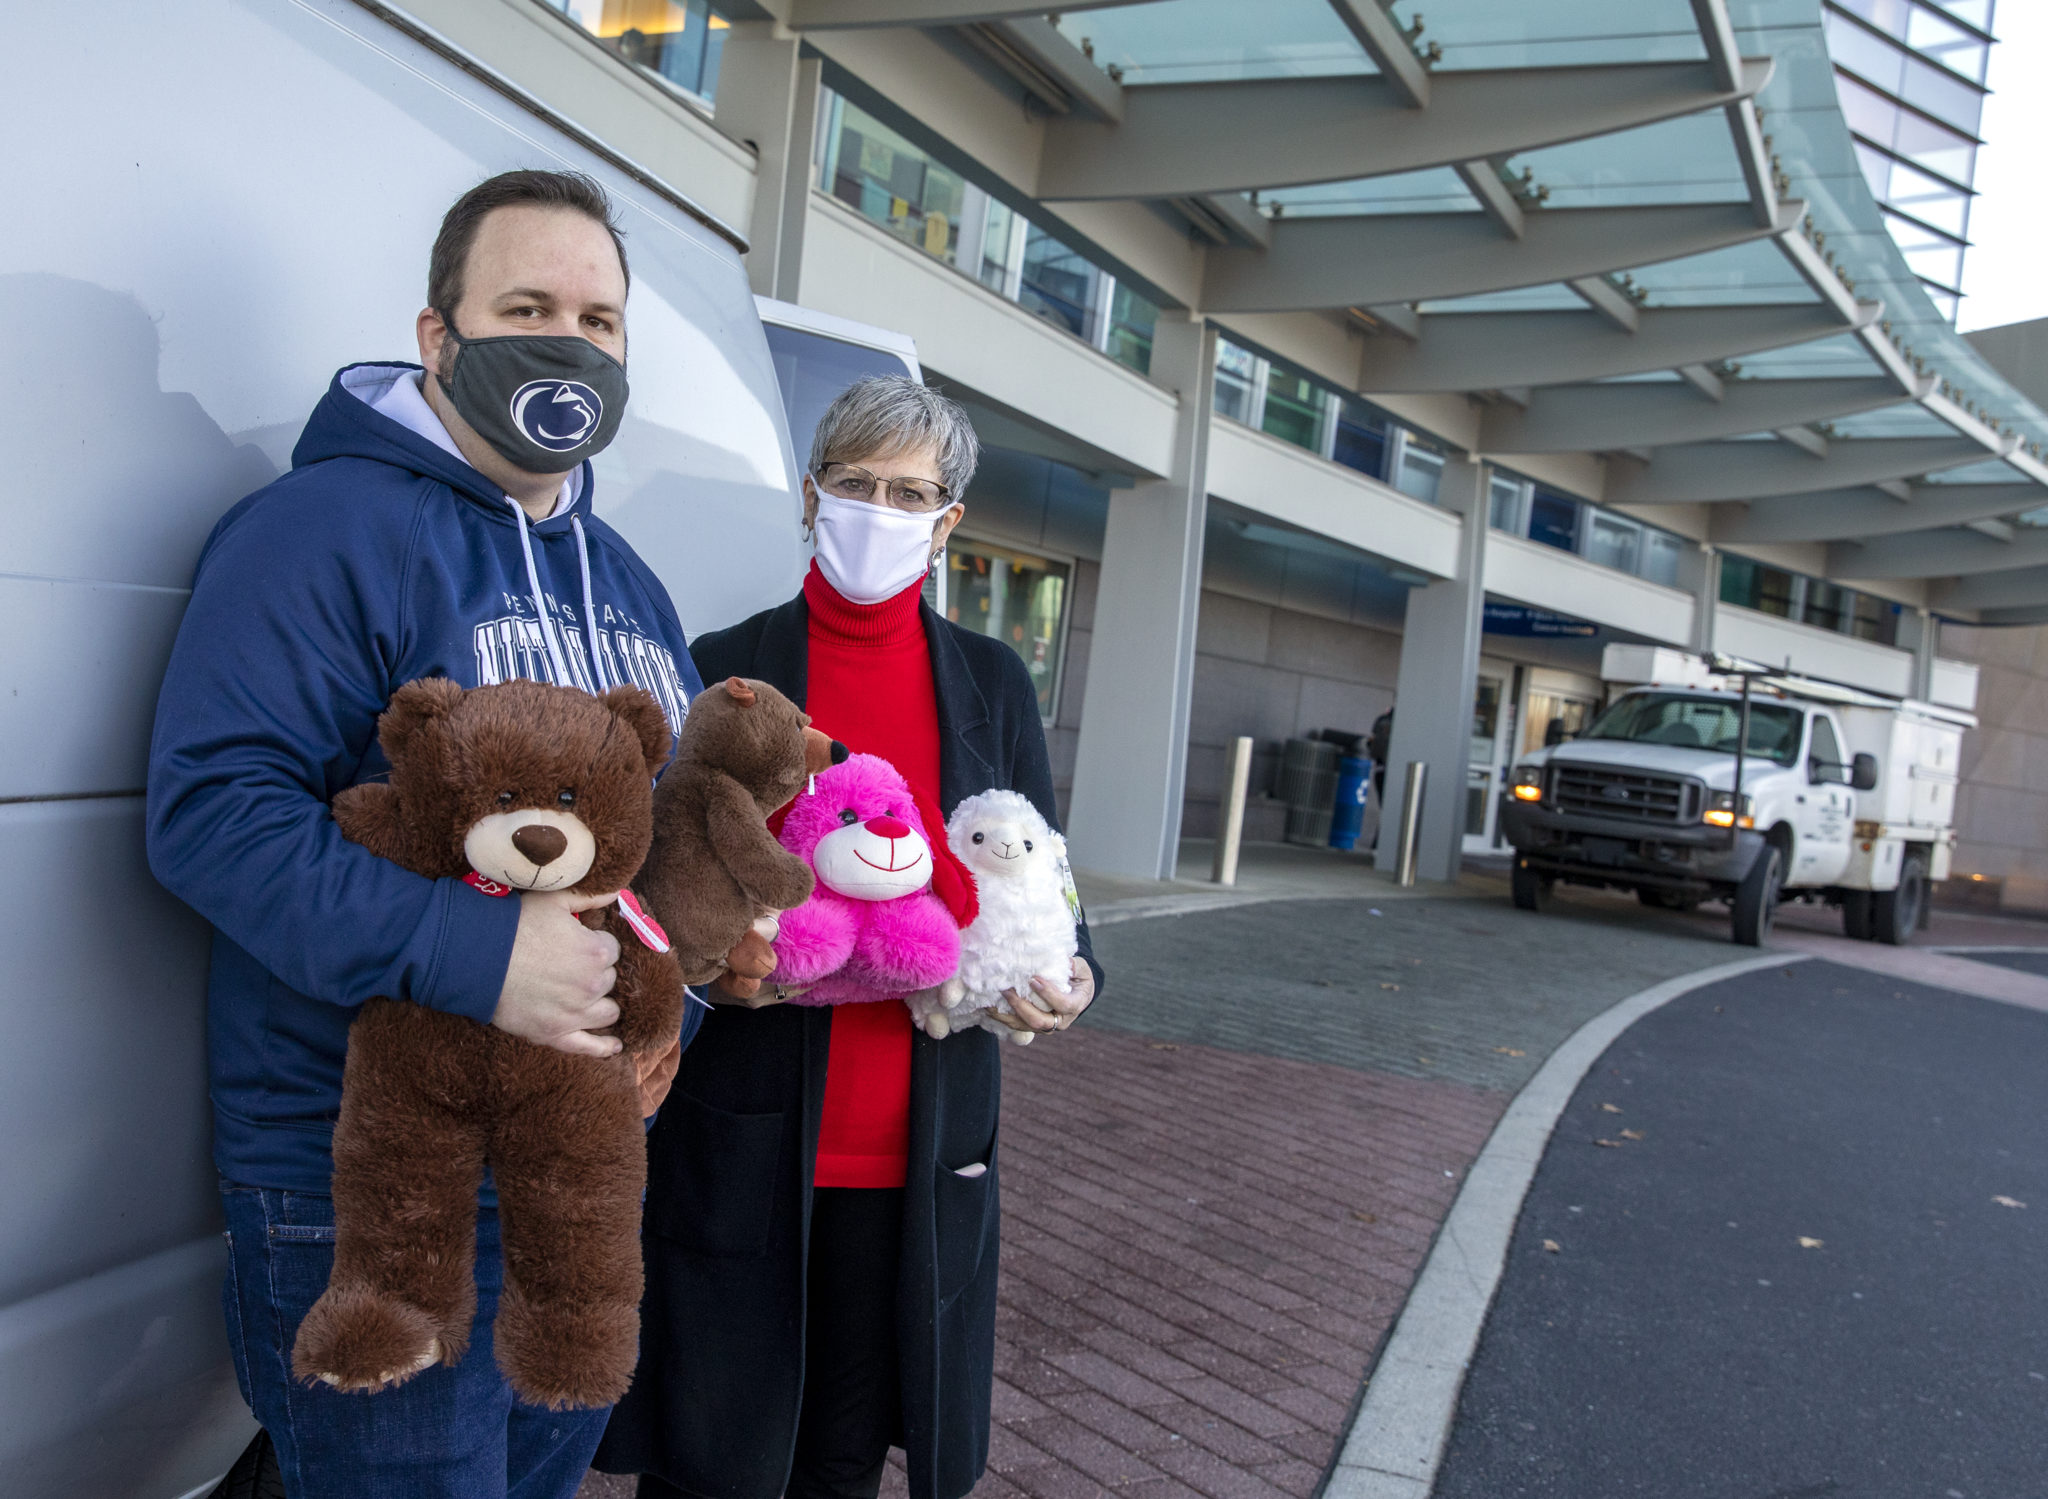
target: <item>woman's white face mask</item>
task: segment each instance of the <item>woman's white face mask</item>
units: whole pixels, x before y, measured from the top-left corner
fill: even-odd
[[[815,557],[824,579],[848,601],[863,605],[879,603],[904,591],[927,572],[936,549],[936,525],[946,512],[911,514],[884,506],[819,492],[815,523]]]

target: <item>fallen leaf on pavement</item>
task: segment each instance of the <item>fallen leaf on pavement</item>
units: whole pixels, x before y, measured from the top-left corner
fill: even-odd
[[[1623,1112],[1619,1107],[1609,1103],[1603,1103],[1601,1106],[1602,1111],[1610,1113],[1619,1114]]]
[[[1545,1251],[1553,1254],[1561,1252],[1561,1247],[1557,1241],[1549,1239],[1544,1239],[1541,1245]]]
[[[1376,1214],[1354,1210],[1351,1215],[1354,1220],[1368,1224],[1373,1224],[1377,1222]]]
[[[1176,1044],[1170,1043],[1152,1043],[1150,1049],[1165,1051],[1177,1051],[1180,1047]]]
[[[1824,1241],[1820,1239],[1802,1235],[1797,1238],[1798,1246],[1804,1249],[1815,1249],[1823,1247]]]
[[[1398,983],[1388,982],[1382,982],[1379,987],[1385,991],[1398,991],[1401,987]]]
[[[1523,1057],[1527,1053],[1522,1049],[1501,1046],[1494,1048],[1495,1053],[1513,1057]]]
[[[1608,1148],[1621,1148],[1621,1141],[1603,1138],[1596,1138],[1594,1142],[1597,1146]]]
[[[1638,1141],[1646,1138],[1644,1132],[1632,1129],[1625,1129],[1620,1132],[1622,1137],[1627,1140]]]
[[[2025,1208],[2025,1203],[2009,1196],[2001,1194],[1993,1197],[1994,1203],[2009,1208]]]
[[[1432,1065],[1433,1059],[1425,1056],[1418,1056],[1416,1060],[1420,1065]]]

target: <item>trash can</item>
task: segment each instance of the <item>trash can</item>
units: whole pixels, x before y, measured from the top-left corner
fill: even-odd
[[[1330,846],[1347,851],[1354,849],[1361,832],[1371,781],[1372,761],[1368,758],[1346,755],[1339,758],[1335,792],[1334,809],[1329,838]]]
[[[1276,794],[1288,806],[1284,838],[1290,842],[1320,847],[1328,844],[1336,797],[1337,772],[1340,753],[1336,745],[1319,739],[1291,738],[1284,743]]]

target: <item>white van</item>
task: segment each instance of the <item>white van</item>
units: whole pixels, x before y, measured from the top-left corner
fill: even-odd
[[[81,19],[71,6],[9,6],[5,18],[8,211],[0,219],[0,321],[9,355],[0,447],[13,454],[0,608],[9,642],[0,697],[0,920],[5,1044],[0,1052],[0,1369],[0,1492],[8,1499],[179,1499],[208,1492],[255,1433],[228,1360],[219,1296],[224,1261],[210,1148],[203,1030],[208,928],[151,880],[142,851],[143,770],[159,679],[203,539],[222,511],[288,467],[297,433],[337,367],[362,359],[411,358],[430,242],[448,203],[481,178],[514,166],[572,166],[598,178],[619,203],[631,257],[632,407],[617,441],[597,460],[599,506],[665,581],[691,633],[729,623],[795,593],[806,559],[784,393],[808,436],[825,399],[857,373],[917,367],[903,341],[789,308],[755,306],[731,230],[437,38],[349,0],[130,0]]]

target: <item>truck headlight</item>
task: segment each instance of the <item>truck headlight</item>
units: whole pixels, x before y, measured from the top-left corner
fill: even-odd
[[[1707,809],[1704,813],[1704,821],[1709,825],[1721,828],[1731,828],[1736,826],[1736,796],[1732,791],[1714,792],[1710,797]],[[1740,798],[1740,826],[1744,828],[1754,828],[1754,798],[1746,795]]]
[[[1519,801],[1533,803],[1542,801],[1544,795],[1543,784],[1544,773],[1541,767],[1527,766],[1515,768],[1511,785],[1512,796]]]

